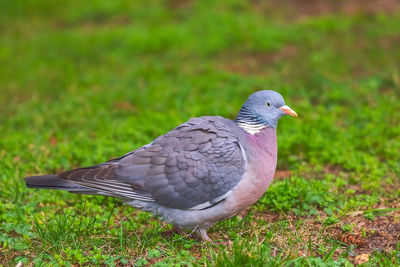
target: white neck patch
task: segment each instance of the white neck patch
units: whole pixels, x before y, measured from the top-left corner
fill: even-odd
[[[252,135],[254,135],[258,133],[263,129],[267,127],[266,126],[261,124],[251,124],[243,122],[239,122],[238,124],[241,128],[247,132]]]

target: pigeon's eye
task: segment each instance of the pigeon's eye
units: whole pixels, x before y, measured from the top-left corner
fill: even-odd
[[[266,106],[270,107],[271,106],[271,102],[267,101],[266,104]]]

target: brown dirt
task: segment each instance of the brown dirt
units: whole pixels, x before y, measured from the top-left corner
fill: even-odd
[[[129,24],[132,22],[130,17],[124,16],[116,16],[110,17],[106,15],[102,14],[98,14],[88,18],[83,19],[77,22],[72,22],[61,20],[59,20],[54,23],[54,27],[58,29],[68,29],[78,27],[83,30],[87,32],[91,32],[95,30],[104,29],[111,29],[111,28],[124,26]]]
[[[271,64],[281,61],[284,61],[289,58],[297,55],[297,50],[296,46],[292,45],[287,45],[280,50],[276,52],[268,52],[264,53],[258,52],[240,52],[236,53],[231,51],[227,53],[222,54],[219,61],[224,63],[220,66],[224,69],[240,74],[249,75],[265,75],[267,72],[267,68],[271,66]]]
[[[263,10],[267,11],[276,10],[285,10],[285,18],[292,20],[302,20],[314,16],[318,16],[335,13],[350,15],[363,14],[394,13],[400,9],[400,0],[320,0],[289,0],[285,1],[275,0],[271,0],[267,3],[261,0],[253,1],[255,7],[259,10]]]
[[[133,112],[133,113],[137,112],[137,108],[128,101],[121,101],[113,103],[113,108],[117,109],[118,110]]]
[[[382,13],[390,14],[396,12],[400,12],[400,0],[354,0],[350,1],[342,0],[289,0],[285,1],[273,0],[268,1],[256,0],[252,0],[255,10],[269,16],[280,14],[288,21],[297,21],[312,17],[333,14],[355,15],[360,14],[372,15]],[[267,75],[269,69],[274,64],[278,62],[285,62],[301,54],[297,47],[293,44],[288,44],[278,51],[262,52],[242,52],[228,51],[221,54],[218,59],[221,69],[236,73],[243,75]],[[383,37],[375,43],[367,42],[362,33],[354,33],[360,35],[357,41],[357,49],[362,49],[367,51],[371,45],[379,45],[383,48],[392,50],[399,45],[399,39],[397,35],[388,37]],[[368,74],[364,68],[355,64],[353,72],[356,77],[364,76]],[[347,49],[354,49],[352,46]],[[345,44],[340,45],[345,46]]]
[[[366,218],[361,211],[354,212],[345,217],[341,221],[342,224],[355,224],[353,229],[355,233],[360,233],[364,231],[367,235],[366,240],[366,246],[358,250],[359,253],[370,253],[374,251],[382,251],[386,252],[395,249],[398,242],[400,242],[400,204],[398,201],[390,200],[383,200],[382,203],[376,205],[371,209],[394,209],[396,210],[381,213],[380,216],[376,215],[374,220],[370,220]]]
[[[350,172],[346,170],[342,167],[338,165],[326,164],[322,169],[315,167],[317,166],[311,165],[302,171],[299,172],[299,175],[306,178],[311,179],[320,179],[324,177],[324,175],[329,174],[344,178],[348,178]]]
[[[194,1],[188,0],[168,0],[166,3],[166,5],[170,8],[175,9],[179,9],[190,8],[193,4]]]
[[[277,251],[282,252],[294,258],[300,256],[325,256],[318,254],[318,247],[324,243],[327,247],[332,246],[332,241],[342,244],[335,252],[333,258],[337,258],[346,250],[347,246],[354,245],[353,254],[348,255],[348,259],[354,263],[357,257],[363,254],[370,255],[375,252],[388,253],[396,249],[397,244],[400,242],[400,204],[392,201],[387,201],[373,207],[373,209],[384,209],[391,208],[396,210],[383,213],[372,220],[365,218],[362,211],[355,211],[347,215],[340,218],[340,222],[334,226],[324,226],[323,222],[327,215],[322,215],[320,219],[299,217],[292,215],[259,213],[254,216],[268,223],[267,229],[276,228],[279,232],[272,238],[272,243],[276,248]],[[345,232],[341,227],[345,225],[354,225],[351,233]],[[276,226],[285,221],[286,227]],[[311,244],[311,249],[308,245]]]
[[[395,249],[398,242],[400,242],[400,220],[394,216],[380,216],[373,220],[368,220],[361,214],[358,216],[347,218],[348,221],[354,224],[353,234],[344,234],[340,228],[333,228],[331,231],[332,237],[336,240],[340,241],[349,245],[353,244],[355,245],[359,245],[356,250],[357,255],[360,254],[370,254],[376,251],[379,252],[389,252]],[[350,239],[342,238],[350,235],[352,235],[356,238],[356,242],[354,242]],[[366,234],[365,238],[362,233],[363,229]],[[359,240],[362,242],[357,242]]]
[[[282,180],[283,179],[289,178],[291,175],[291,171],[289,170],[276,170],[274,177],[274,179]]]

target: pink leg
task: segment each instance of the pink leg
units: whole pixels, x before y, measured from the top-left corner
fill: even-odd
[[[212,240],[208,237],[208,236],[206,232],[206,229],[202,228],[199,228],[197,231],[204,242],[205,241],[209,241],[208,242]]]

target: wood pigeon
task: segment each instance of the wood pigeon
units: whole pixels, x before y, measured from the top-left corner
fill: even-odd
[[[95,166],[70,170],[58,174],[28,177],[24,179],[29,188],[59,189],[82,194],[95,194],[116,197],[133,206],[152,213],[169,223],[181,228],[195,230],[203,240],[210,240],[205,231],[218,222],[234,216],[254,203],[265,193],[273,178],[277,162],[277,144],[276,129],[278,119],[285,115],[297,116],[296,112],[287,106],[279,93],[269,90],[254,92],[240,109],[236,119],[232,120],[217,116],[205,116],[191,119],[146,145],[124,155]]]

